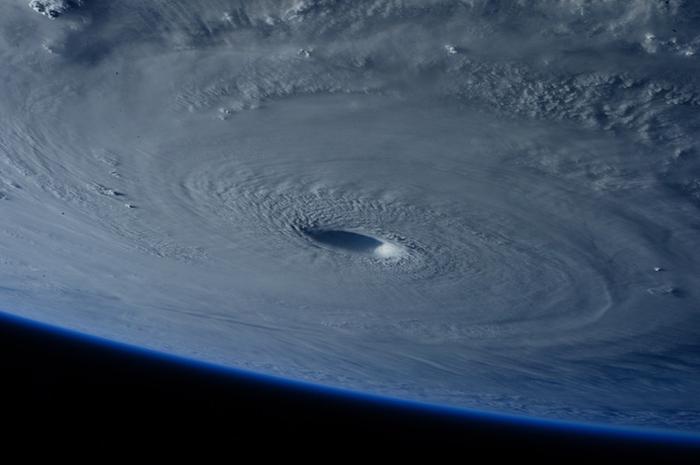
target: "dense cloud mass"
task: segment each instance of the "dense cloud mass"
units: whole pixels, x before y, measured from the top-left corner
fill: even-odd
[[[700,295],[700,211],[700,3],[692,1],[610,0],[306,0],[7,0],[0,4],[0,309],[117,340],[228,365],[346,388],[456,406],[583,421],[700,430]]]
[[[53,19],[58,17],[65,13],[72,8],[82,6],[83,0],[32,0],[28,5],[37,12]]]

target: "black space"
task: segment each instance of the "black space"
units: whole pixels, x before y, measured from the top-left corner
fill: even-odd
[[[405,451],[417,449],[461,450],[474,456],[499,457],[514,454],[579,459],[583,457],[652,459],[667,463],[699,453],[690,444],[648,439],[612,438],[596,433],[584,434],[533,425],[527,427],[477,418],[443,415],[435,412],[278,384],[145,353],[75,337],[11,318],[0,317],[0,345],[3,399],[3,422],[13,425],[11,435],[21,440],[29,438],[40,447],[43,437],[54,439],[66,437],[109,443],[122,441],[122,447],[136,440],[150,443],[158,437],[165,437],[174,445],[207,443],[211,446],[264,444],[273,449],[292,443],[301,448],[333,447],[344,454],[375,447]]]

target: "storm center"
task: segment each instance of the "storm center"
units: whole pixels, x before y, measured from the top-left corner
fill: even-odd
[[[375,255],[381,257],[386,257],[396,255],[399,249],[394,245],[371,236],[351,231],[341,230],[312,229],[314,230],[305,230],[304,234],[323,246],[348,252],[367,255]]]

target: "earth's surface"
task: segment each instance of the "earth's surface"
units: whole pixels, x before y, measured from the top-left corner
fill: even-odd
[[[0,310],[128,343],[212,362],[322,384],[440,404],[552,418],[700,431],[700,3],[690,0],[355,0],[3,0],[0,4]]]

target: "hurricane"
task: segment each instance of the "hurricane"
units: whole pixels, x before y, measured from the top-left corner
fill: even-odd
[[[440,405],[566,420],[700,432],[700,5],[690,0],[491,0],[4,0],[0,6],[0,310],[114,340],[218,364],[323,385]]]

